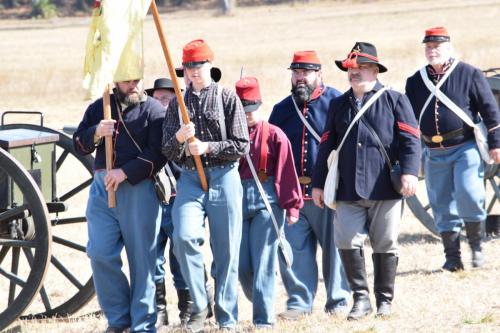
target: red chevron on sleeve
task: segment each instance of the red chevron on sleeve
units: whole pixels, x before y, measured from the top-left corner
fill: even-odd
[[[327,131],[323,133],[320,140],[320,144],[326,141],[327,141],[330,131]]]
[[[418,128],[415,128],[405,123],[401,122],[398,121],[397,123],[400,130],[407,132],[417,137],[418,138],[420,137],[420,133]]]

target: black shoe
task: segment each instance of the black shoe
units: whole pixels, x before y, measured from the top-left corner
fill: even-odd
[[[164,281],[156,283],[156,291],[155,293],[156,301],[157,319],[155,327],[158,329],[163,326],[165,325],[165,326],[169,324],[168,318],[166,298],[165,296],[166,294]]]
[[[369,290],[366,277],[364,253],[362,249],[339,250],[339,252],[350,287],[353,293],[353,306],[347,318],[349,320],[357,320],[369,315],[372,311],[372,307],[369,298]]]
[[[347,320],[359,320],[367,316],[373,311],[372,308],[369,298],[359,298],[354,300],[353,306],[347,317]]]
[[[178,301],[179,316],[181,323],[181,327],[184,327],[188,322],[192,312],[192,308],[193,302],[192,300],[188,289],[179,289],[178,291],[177,289]]]
[[[452,272],[463,270],[464,268],[461,258],[460,245],[460,232],[446,231],[448,232],[442,232],[441,236],[443,243],[445,255],[446,260],[442,268],[445,270]]]
[[[382,302],[378,304],[377,305],[377,311],[375,315],[375,317],[382,318],[386,318],[391,316],[392,312],[391,310],[392,304],[388,302]]]
[[[126,328],[109,327],[105,330],[105,332],[103,333],[124,333],[126,330]]]
[[[287,310],[279,314],[278,313],[278,317],[282,320],[289,321],[295,321],[300,319],[310,314],[311,313],[302,310],[296,309],[287,309]]]
[[[204,324],[208,314],[208,307],[197,313],[192,313],[189,320],[187,324],[187,328],[189,332],[197,333],[198,332],[203,332],[204,328]]]
[[[394,290],[395,280],[398,262],[398,257],[392,253],[374,253],[372,256],[374,267],[374,289],[376,300],[377,310],[376,317],[386,317],[391,315],[391,306],[394,294]]]
[[[466,233],[471,250],[472,254],[472,267],[480,267],[484,265],[484,257],[482,252],[481,243],[481,222],[465,222]]]

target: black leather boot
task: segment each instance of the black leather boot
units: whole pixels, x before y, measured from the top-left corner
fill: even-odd
[[[192,300],[188,289],[179,289],[178,291],[177,289],[178,301],[179,316],[181,323],[181,327],[184,327],[187,323],[188,322],[192,312],[192,308],[193,302]]]
[[[484,257],[482,252],[481,243],[481,222],[465,222],[466,233],[471,250],[472,254],[472,267],[480,267],[484,265]]]
[[[454,272],[465,269],[464,268],[461,258],[460,245],[460,233],[458,232],[449,231],[441,233],[441,236],[443,243],[445,255],[446,260],[442,268],[447,271]]]
[[[167,308],[166,297],[165,284],[163,280],[162,282],[160,282],[156,283],[156,303],[157,315],[156,328],[158,329],[164,325],[168,325],[169,324],[168,319]]]
[[[343,250],[339,250],[340,255],[350,287],[353,293],[353,306],[347,318],[349,320],[358,320],[368,315],[372,312],[372,308],[369,297],[369,291],[366,276],[364,253],[362,249]]]
[[[391,315],[391,306],[394,294],[394,290],[395,280],[398,262],[398,257],[392,253],[374,253],[372,256],[374,267],[374,289],[376,300],[377,310],[376,317],[386,317]]]

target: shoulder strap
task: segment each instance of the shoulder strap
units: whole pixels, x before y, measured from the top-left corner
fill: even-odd
[[[274,212],[269,201],[266,193],[260,181],[252,161],[249,154],[246,154],[245,157],[253,177],[256,183],[257,187],[265,206],[267,210],[270,215],[272,223],[274,227],[278,241],[278,245],[281,251],[287,266],[287,267],[291,267],[292,262],[287,253],[284,247],[283,233],[282,233],[278,223],[274,214]]]
[[[384,92],[390,88],[386,87],[383,87],[368,100],[365,105],[363,105],[361,109],[358,112],[355,117],[350,124],[339,145],[336,150],[337,152],[338,153],[342,147],[349,133],[354,125],[368,109],[382,94]]]
[[[225,122],[224,106],[223,105],[222,95],[223,87],[219,85],[217,85],[217,104],[219,119],[218,118],[219,125],[221,132],[221,136],[223,141],[227,140],[227,134]]]
[[[421,74],[422,79],[428,88],[428,83],[430,83],[432,87],[439,89],[444,83],[456,67],[458,65],[459,61],[458,59],[455,59],[452,65],[447,71],[441,80],[434,86],[430,81],[426,68],[428,66],[424,66],[419,70],[420,76]],[[420,112],[418,124],[420,125],[421,120],[424,113],[434,94],[432,93],[433,89],[430,89],[430,93]]]
[[[291,98],[295,109],[300,118],[302,122],[308,130],[319,143],[321,141],[321,137],[319,135],[312,127],[306,119],[303,114],[298,107],[293,97],[293,95],[290,95]]]
[[[442,92],[440,90],[438,85],[434,86],[429,79],[427,75],[421,77],[422,78],[426,86],[429,90],[431,92],[430,96],[435,96],[469,126],[474,128],[476,126],[471,118],[459,107]],[[420,74],[423,75],[421,70]]]
[[[258,173],[261,178],[261,179],[266,175],[267,167],[267,157],[269,149],[268,145],[269,131],[269,123],[265,121],[262,122],[261,144],[260,151],[259,168]]]
[[[369,123],[365,117],[361,117],[360,120],[367,128],[370,133],[376,142],[381,153],[389,167],[390,169],[391,167],[391,161],[389,156],[385,148],[380,139],[380,138],[373,128]],[[353,108],[357,109],[357,107],[352,99],[350,97],[350,102]]]

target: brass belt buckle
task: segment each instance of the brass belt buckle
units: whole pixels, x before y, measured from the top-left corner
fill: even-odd
[[[265,182],[268,178],[267,174],[263,170],[259,170],[258,173],[258,177],[261,182]]]
[[[299,179],[299,183],[303,185],[307,185],[311,183],[311,181],[312,181],[310,177],[306,176],[302,176],[297,179]]]
[[[434,135],[433,137],[432,135],[431,141],[434,143],[439,143],[443,142],[443,137],[440,135]]]

